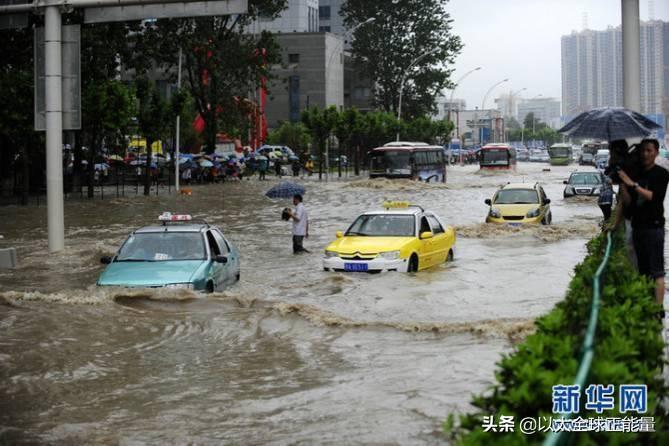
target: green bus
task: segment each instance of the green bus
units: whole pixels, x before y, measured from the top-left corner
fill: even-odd
[[[558,143],[551,146],[548,151],[550,158],[550,165],[567,165],[572,162],[573,152],[572,146],[568,144]]]

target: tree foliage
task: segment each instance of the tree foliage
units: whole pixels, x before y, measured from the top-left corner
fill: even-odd
[[[363,75],[372,80],[375,106],[383,110],[397,112],[400,84],[406,70],[407,76],[403,91],[403,114],[407,116],[418,116],[431,113],[435,108],[435,99],[441,90],[453,87],[449,79],[453,69],[447,67],[454,63],[455,56],[461,51],[462,45],[459,37],[452,34],[452,20],[446,9],[447,0],[347,0],[340,10],[345,24],[350,30],[374,16],[375,21],[361,25],[355,31],[352,46],[354,62]],[[437,50],[432,54],[425,57],[409,69],[415,58],[432,50]]]
[[[232,135],[246,137],[249,119],[254,107],[252,103],[245,99],[249,93],[260,86],[263,78],[270,78],[270,66],[280,62],[279,48],[269,33],[264,32],[259,35],[247,32],[249,25],[259,17],[274,18],[286,7],[287,0],[248,0],[248,14],[211,17],[159,20],[142,34],[139,44],[142,54],[156,66],[176,77],[179,48],[183,50],[183,68],[186,81],[196,109],[205,122],[205,137],[208,150],[214,150],[216,134],[222,131]]]
[[[331,106],[325,109],[320,109],[312,107],[304,111],[301,116],[301,121],[311,133],[313,140],[316,145],[318,151],[319,171],[319,179],[322,178],[324,156],[325,152],[327,139],[331,136],[339,118],[336,106]]]
[[[279,144],[287,145],[297,153],[302,153],[308,150],[312,138],[310,133],[306,126],[300,122],[294,123],[288,121],[281,123],[280,127],[270,132],[267,140],[268,144],[278,145]]]

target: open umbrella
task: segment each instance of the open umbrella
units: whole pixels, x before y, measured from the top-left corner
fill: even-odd
[[[118,161],[123,162],[124,160],[120,155],[112,154],[114,155],[110,155],[108,158],[109,161]]]
[[[619,140],[628,138],[641,137],[651,134],[653,130],[661,128],[661,126],[637,112],[620,107],[603,107],[594,109],[582,113],[568,123],[557,131],[572,137],[579,138],[591,138],[609,141]]]
[[[268,190],[265,195],[271,198],[292,198],[296,193],[301,195],[305,193],[305,188],[301,185],[290,182],[282,182]]]
[[[204,159],[203,159],[199,161],[199,165],[204,168],[209,168],[213,166],[213,164],[211,161]]]

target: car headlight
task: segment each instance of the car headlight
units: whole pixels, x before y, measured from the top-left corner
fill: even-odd
[[[489,212],[490,217],[497,218],[501,218],[501,212],[498,210],[500,209],[492,208],[491,208]]]
[[[600,192],[600,188],[598,187],[596,187],[594,188],[592,193],[595,194],[599,194]]]
[[[172,283],[174,284],[169,284],[165,285],[165,288],[178,289],[193,289],[194,285],[191,283]]]
[[[338,253],[334,251],[326,250],[325,249],[324,254],[325,258],[330,258],[339,256],[338,255]]]
[[[565,192],[569,193],[573,193],[574,191],[574,190],[573,186],[568,186],[570,185],[566,186],[565,191]]]
[[[383,252],[379,254],[379,257],[386,260],[395,260],[399,258],[400,256],[400,251],[398,250],[396,251]]]
[[[527,217],[529,218],[533,218],[539,216],[540,212],[540,208],[536,208],[532,210],[531,210],[527,213]]]

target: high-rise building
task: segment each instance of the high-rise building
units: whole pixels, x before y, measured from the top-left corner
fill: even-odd
[[[554,98],[545,98],[541,97],[537,98],[528,99],[521,101],[518,105],[518,119],[522,124],[529,113],[533,113],[534,117],[539,120],[556,129],[560,127],[560,101]]]
[[[497,105],[497,108],[505,118],[512,117],[518,120],[518,105],[522,100],[519,92],[513,92],[511,91],[507,94],[502,94],[494,100]]]
[[[339,13],[340,10],[345,0],[319,0],[319,30],[322,32],[331,32],[337,34],[343,34],[346,30],[343,23],[343,19]]]
[[[594,107],[623,106],[622,59],[622,31],[619,25],[602,31],[585,30],[562,37],[562,112],[567,118]],[[641,58],[640,62],[641,80],[641,113],[669,115],[669,23],[660,21],[641,22]]]

